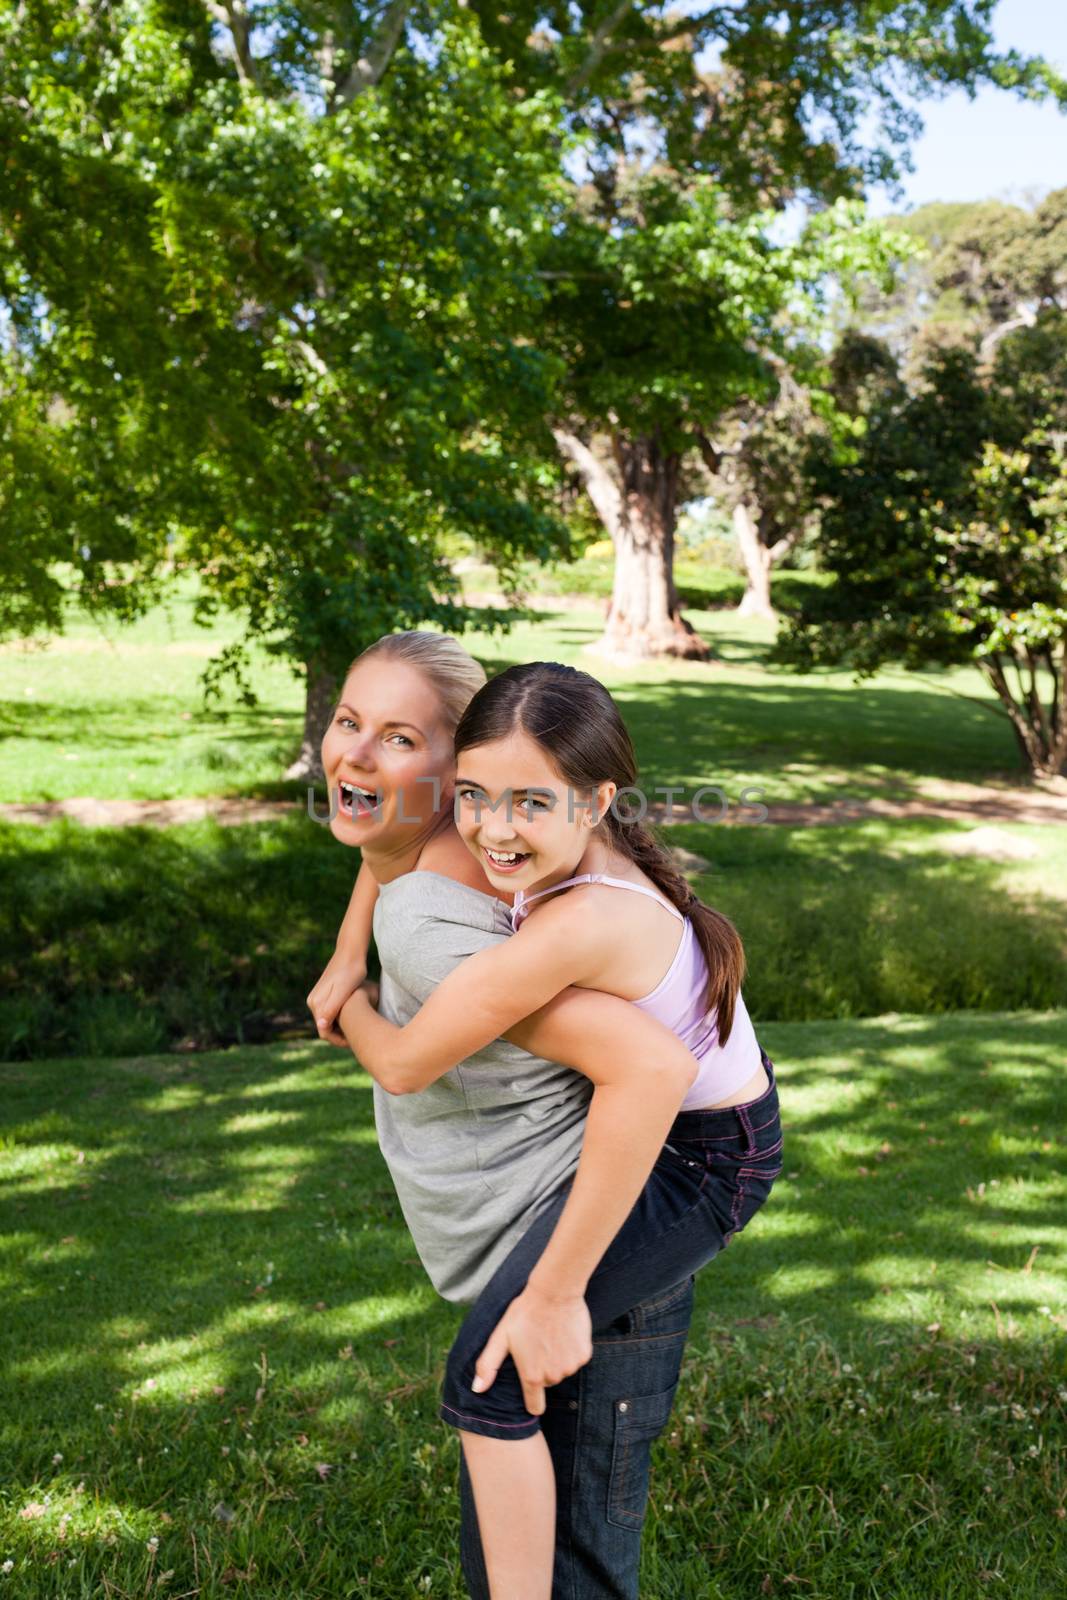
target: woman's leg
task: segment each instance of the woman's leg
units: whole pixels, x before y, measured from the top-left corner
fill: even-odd
[[[694,1281],[690,1278],[664,1295],[645,1300],[602,1329],[595,1329],[591,1362],[547,1391],[541,1429],[552,1458],[556,1488],[556,1529],[552,1587],[553,1600],[637,1600],[641,1541],[646,1511],[652,1446],[669,1420],[692,1314]],[[491,1600],[469,1473],[461,1455],[460,1480],[461,1527],[460,1548],[462,1571],[470,1600]],[[619,1403],[635,1398],[648,1422],[624,1449],[615,1447],[628,1413],[619,1413]]]
[[[520,1440],[503,1440],[461,1431],[461,1444],[476,1511],[489,1592],[495,1600],[551,1600],[556,1518],[556,1489],[553,1463],[543,1431]]]
[[[592,1276],[585,1294],[594,1328],[600,1328],[646,1298],[681,1283],[720,1252],[763,1204],[781,1168],[781,1130],[773,1068],[764,1056],[771,1085],[757,1101],[715,1112],[680,1112],[644,1190]],[[496,1445],[496,1455],[486,1443],[466,1456],[479,1508],[493,1497],[492,1485],[480,1492],[478,1474],[490,1478],[500,1453],[541,1432],[540,1419],[526,1411],[519,1374],[510,1355],[502,1364],[493,1385],[482,1395],[472,1390],[476,1359],[511,1301],[520,1293],[553,1230],[570,1185],[565,1185],[546,1204],[471,1309],[450,1353],[440,1414],[445,1421]],[[669,1412],[670,1397],[631,1396],[617,1403],[617,1417],[624,1453]],[[533,1547],[541,1551],[548,1540],[543,1521],[544,1454],[515,1455],[504,1469],[517,1496],[512,1505],[523,1505],[522,1472],[529,1472],[530,1505],[542,1522]],[[492,1581],[496,1550],[514,1538],[514,1517],[489,1525],[480,1510],[481,1537]],[[530,1596],[549,1593],[538,1565]],[[513,1600],[493,1584],[493,1600]]]

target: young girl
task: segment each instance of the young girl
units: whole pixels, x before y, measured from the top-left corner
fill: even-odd
[[[564,1307],[560,1348],[543,1354],[542,1381],[555,1384],[589,1358],[588,1330],[604,1326],[638,1300],[676,1284],[711,1259],[764,1203],[783,1165],[774,1069],[756,1038],[740,992],[745,957],[733,925],[698,900],[661,845],[612,802],[637,780],[629,734],[608,691],[589,675],[554,663],[533,663],[504,671],[476,694],[456,729],[456,821],[463,840],[499,893],[514,893],[512,940],[471,956],[437,987],[408,1026],[399,1029],[376,1013],[365,992],[356,992],[341,1010],[340,1026],[360,1061],[390,1093],[416,1093],[570,986],[599,989],[633,1002],[668,1025],[689,1047],[698,1067],[647,1186],[608,1249]],[[550,1595],[552,1531],[546,1530],[547,1569],[518,1576],[507,1560],[509,1510],[513,1519],[517,1461],[528,1463],[529,1484],[520,1501],[527,1518],[541,1514],[544,1462],[536,1452],[517,1453],[538,1431],[544,1391],[511,1360],[507,1307],[536,1273],[548,1273],[553,1228],[566,1197],[566,1185],[551,1200],[473,1306],[450,1354],[440,1416],[461,1431],[494,1597]],[[622,1401],[615,1419],[616,1439],[643,1422]]]

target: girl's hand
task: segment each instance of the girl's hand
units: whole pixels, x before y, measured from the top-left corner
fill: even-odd
[[[526,1409],[533,1415],[542,1415],[545,1409],[545,1387],[558,1383],[588,1362],[593,1354],[591,1318],[583,1295],[577,1294],[563,1298],[549,1297],[531,1283],[511,1302],[505,1314],[491,1334],[476,1362],[475,1392],[482,1393],[495,1381],[500,1366],[509,1351],[519,1372]]]
[[[350,1048],[347,1041],[337,1025],[337,1019],[344,1003],[364,981],[366,976],[365,961],[335,952],[317,983],[306,998],[320,1038],[346,1050]]]

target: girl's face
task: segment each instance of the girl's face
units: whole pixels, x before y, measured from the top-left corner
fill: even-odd
[[[503,739],[465,749],[458,760],[455,787],[455,812],[458,830],[492,885],[506,891],[557,882],[570,875],[589,844],[592,828],[613,797],[617,786],[608,780],[591,793],[572,790],[541,746],[527,734],[517,731]]]
[[[449,799],[453,765],[452,737],[443,721],[440,700],[430,678],[410,663],[384,656],[373,656],[355,666],[346,679],[338,706],[322,741],[321,756],[330,796],[331,831],[340,842],[352,845],[381,845],[414,837],[411,830],[426,827]]]

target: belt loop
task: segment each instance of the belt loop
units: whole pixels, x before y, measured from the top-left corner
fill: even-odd
[[[747,1111],[742,1107],[737,1107],[737,1114],[747,1141],[743,1154],[747,1157],[753,1156],[757,1150],[757,1145],[749,1117]]]

